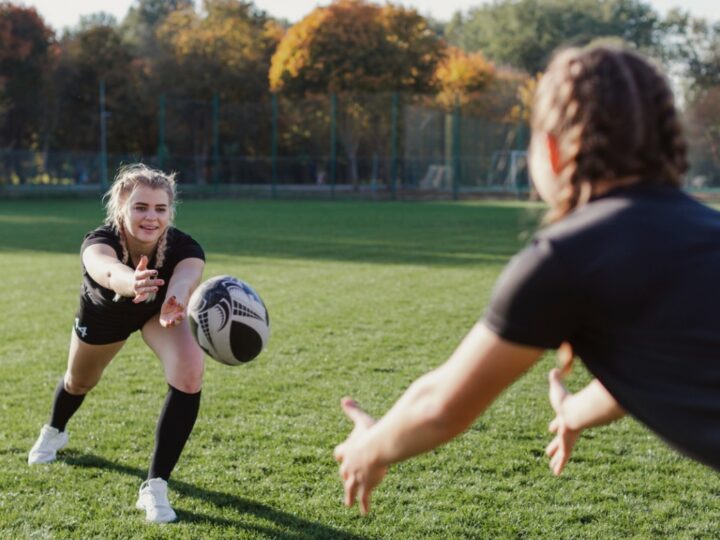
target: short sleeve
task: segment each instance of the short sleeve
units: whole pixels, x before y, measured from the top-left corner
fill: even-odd
[[[172,260],[174,265],[185,259],[192,258],[197,258],[205,261],[205,256],[204,251],[200,244],[189,235],[177,229],[172,229],[172,238],[169,245],[171,250],[170,257]]]
[[[581,313],[578,308],[581,302],[564,266],[553,249],[552,243],[544,239],[535,239],[533,243],[514,257],[503,271],[494,288],[490,303],[483,317],[483,323],[500,337],[513,343],[542,348],[556,348],[570,337],[579,326]]]
[[[114,249],[118,258],[122,258],[122,250],[117,235],[108,226],[102,226],[86,234],[81,247],[80,252],[83,253],[86,248],[92,245],[101,244],[108,245]]]

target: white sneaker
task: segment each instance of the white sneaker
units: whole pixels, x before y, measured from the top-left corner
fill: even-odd
[[[175,521],[177,517],[168,500],[167,493],[167,482],[161,478],[153,478],[142,483],[136,505],[137,509],[146,511],[146,521],[156,523],[163,523]]]
[[[44,425],[41,430],[40,435],[30,451],[28,457],[28,465],[53,462],[56,458],[57,451],[65,447],[68,441],[68,435],[66,431],[61,432],[57,429],[48,425]]]

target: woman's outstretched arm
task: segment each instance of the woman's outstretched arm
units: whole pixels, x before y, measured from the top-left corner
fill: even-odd
[[[432,449],[448,441],[466,429],[494,400],[506,388],[529,368],[542,355],[542,349],[513,344],[500,338],[479,322],[444,364],[415,381],[384,417],[375,423],[350,400],[343,400],[343,407],[348,415],[355,423],[355,428],[346,441],[336,447],[335,458],[341,463],[340,470],[345,489],[345,502],[350,507],[358,496],[362,513],[369,511],[370,493],[384,476],[387,466]]]

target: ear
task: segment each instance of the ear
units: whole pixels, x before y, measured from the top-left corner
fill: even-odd
[[[561,169],[560,160],[558,140],[552,135],[547,133],[543,135],[545,140],[544,141],[552,170],[555,175],[558,175]]]

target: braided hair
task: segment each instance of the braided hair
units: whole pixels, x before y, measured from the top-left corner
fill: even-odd
[[[545,219],[550,222],[557,221],[588,201],[593,194],[594,184],[600,181],[640,178],[643,182],[680,187],[682,174],[688,169],[686,154],[687,149],[678,112],[668,82],[656,67],[638,53],[608,44],[592,44],[584,48],[568,48],[556,54],[540,82],[536,93],[531,124],[534,133],[547,133],[557,140],[559,169],[558,177],[559,189],[556,203]]]
[[[134,164],[121,167],[118,171],[111,187],[104,196],[106,211],[105,224],[110,226],[118,235],[122,249],[122,263],[130,261],[124,222],[125,204],[130,198],[134,190],[139,186],[163,190],[167,193],[169,201],[169,219],[168,226],[159,239],[156,249],[155,267],[159,269],[163,264],[165,259],[167,246],[167,235],[174,218],[177,197],[176,190],[175,173],[167,174],[161,171],[153,169],[143,164]]]

